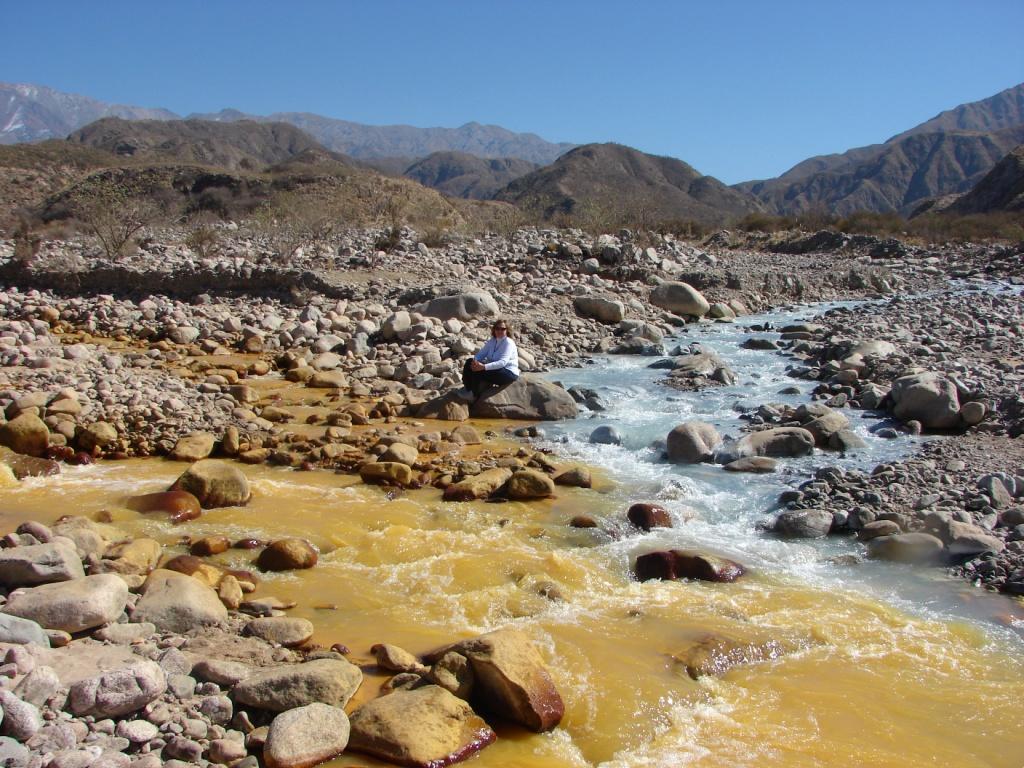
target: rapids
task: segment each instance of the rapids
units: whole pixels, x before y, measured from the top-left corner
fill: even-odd
[[[498,740],[467,765],[623,768],[637,766],[1020,766],[1024,748],[1019,704],[1024,690],[1024,644],[1010,625],[1021,626],[1018,605],[946,578],[940,571],[881,564],[841,565],[831,559],[857,550],[848,539],[790,543],[759,534],[755,524],[769,516],[780,490],[798,484],[820,465],[867,468],[911,452],[914,438],[880,440],[867,431],[874,421],[851,411],[851,420],[870,446],[847,459],[818,452],[808,459],[786,460],[779,476],[732,474],[712,466],[676,467],[662,463],[651,444],[688,417],[713,421],[723,433],[739,434],[736,404],[808,399],[776,394],[784,385],[811,386],[784,376],[788,358],[769,352],[740,350],[741,325],[703,325],[671,343],[698,340],[723,356],[738,374],[738,385],[697,394],[675,392],[653,383],[663,372],[646,369],[651,358],[606,358],[580,369],[558,371],[551,378],[598,389],[610,409],[593,417],[544,427],[546,444],[597,469],[595,490],[560,489],[557,499],[527,503],[444,503],[434,488],[390,494],[347,475],[245,466],[255,494],[248,507],[211,510],[184,526],[126,511],[125,496],[164,489],[184,468],[169,461],[137,460],[67,468],[62,476],[27,480],[4,496],[0,524],[5,532],[29,517],[48,523],[63,514],[109,514],[122,529],[172,545],[184,536],[307,537],[322,550],[319,564],[309,571],[265,575],[259,592],[299,602],[290,613],[313,620],[319,644],[345,643],[354,662],[371,665],[370,645],[388,641],[416,653],[493,628],[514,624],[537,641],[566,703],[566,717],[556,731],[542,736],[500,727]],[[632,581],[628,569],[637,553],[664,547],[696,546],[724,554],[750,566],[750,574],[733,584]],[[710,633],[772,651],[715,676],[692,679],[675,655]],[[678,526],[637,536],[622,525],[626,505],[639,500],[657,500],[677,516]],[[600,424],[614,425],[624,437],[622,446],[590,445],[586,437]],[[573,515],[591,514],[620,537],[566,525]],[[237,568],[250,568],[254,553],[230,549],[216,561]],[[375,695],[384,678],[369,674],[352,706]],[[358,755],[344,755],[334,766],[379,765]],[[796,315],[744,318],[742,325],[770,320],[779,326]]]

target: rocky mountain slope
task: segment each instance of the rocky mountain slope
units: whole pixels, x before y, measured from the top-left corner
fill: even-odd
[[[777,179],[740,184],[735,188],[753,194],[770,211],[777,214],[797,214],[821,206],[836,214],[846,215],[859,210],[908,213],[919,203],[928,198],[967,192],[1003,157],[1024,139],[1024,125],[991,133],[965,132],[911,134],[895,142],[854,149],[842,155],[810,158]]]
[[[973,189],[958,200],[949,208],[949,212],[962,214],[985,213],[1001,211],[1024,212],[1024,144],[1017,147],[999,162]]]
[[[617,144],[590,144],[572,150],[554,162],[514,181],[496,195],[496,199],[513,203],[528,212],[550,218],[562,213],[578,217],[590,216],[607,221],[617,218],[645,218],[652,222],[668,219],[686,219],[719,223],[760,209],[760,204],[748,194],[728,187],[713,177],[705,176],[678,159],[651,155]]]
[[[120,157],[144,157],[152,160],[161,159],[217,166],[233,170],[244,168],[252,170],[287,160],[309,150],[324,150],[313,138],[292,126],[282,123],[258,123],[250,121],[223,123],[195,120],[125,120],[117,118],[104,118],[72,133],[68,138],[68,142],[106,151]]]
[[[482,158],[462,152],[437,152],[411,164],[402,175],[450,196],[468,199],[485,200],[493,198],[496,193],[514,180],[538,169],[536,164],[515,158]]]
[[[968,131],[993,132],[1008,128],[1024,125],[1024,83],[1004,90],[986,99],[961,105],[945,111],[926,121],[890,139],[890,143],[914,134],[941,132]]]
[[[0,144],[10,144],[66,137],[73,130],[105,117],[116,117],[133,120],[144,119],[176,119],[177,115],[166,110],[111,104],[83,96],[61,92],[44,86],[25,84],[0,83]]]

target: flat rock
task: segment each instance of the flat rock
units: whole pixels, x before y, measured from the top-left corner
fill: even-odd
[[[359,473],[362,481],[367,484],[388,484],[406,487],[413,483],[414,473],[410,466],[404,462],[382,461],[370,461],[361,465]]]
[[[303,618],[279,617],[266,617],[254,619],[245,625],[245,633],[287,647],[296,647],[304,644],[312,638],[315,629],[311,622]]]
[[[467,703],[439,686],[430,685],[412,690],[399,690],[366,703],[350,716],[351,729],[349,745],[351,749],[369,754],[386,762],[422,768],[444,766],[466,759],[494,741],[496,736],[486,722],[473,712]]]
[[[41,585],[12,593],[2,611],[6,613],[34,621],[45,629],[55,629],[73,633],[97,627],[116,620],[124,610],[128,599],[128,586],[121,577],[110,574],[98,574],[68,581]]]
[[[255,673],[238,684],[232,692],[237,703],[277,712],[285,711],[317,702],[343,708],[362,683],[362,672],[358,667],[343,659],[319,659],[309,662],[281,667]]]
[[[0,550],[0,584],[10,587],[26,586],[63,581],[84,577],[85,573],[79,556],[73,542],[65,538],[61,538],[52,542],[11,548]]]
[[[216,436],[209,432],[194,432],[179,439],[170,453],[169,458],[176,461],[196,462],[209,457],[213,451],[216,443]]]
[[[197,518],[201,515],[201,506],[198,499],[191,493],[182,490],[157,492],[130,497],[125,503],[128,508],[141,513],[153,513],[158,512],[165,513],[172,522],[178,523]]]
[[[269,727],[263,749],[263,757],[267,768],[309,768],[341,754],[348,746],[350,730],[349,718],[343,709],[321,703],[314,703],[283,712],[275,717]]]
[[[74,683],[70,689],[68,703],[70,711],[78,715],[92,715],[100,718],[115,717],[137,711],[161,696],[167,688],[166,674],[156,662],[141,660],[134,664]]]
[[[475,475],[470,476],[461,481],[449,485],[445,490],[443,495],[444,501],[466,501],[487,498],[504,485],[512,477],[512,470],[505,468],[493,468]]]
[[[227,611],[214,590],[197,579],[170,570],[160,569],[150,574],[143,586],[142,593],[131,614],[132,622],[149,622],[162,631],[184,633],[200,627],[220,624],[227,620]]]
[[[729,463],[725,464],[723,468],[728,471],[761,474],[772,473],[777,471],[778,463],[775,459],[764,456],[752,456],[738,459]]]

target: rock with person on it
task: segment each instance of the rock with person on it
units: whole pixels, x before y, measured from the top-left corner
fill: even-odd
[[[926,372],[899,377],[893,383],[889,394],[893,404],[892,412],[894,416],[905,423],[912,420],[918,421],[923,428],[938,430],[955,429],[962,426],[957,386],[941,372]]]
[[[159,631],[184,633],[201,627],[221,624],[228,619],[227,611],[214,590],[197,579],[174,571],[159,569],[150,574],[142,588],[142,593],[131,614],[132,622],[151,622]]]
[[[531,374],[524,374],[507,386],[487,388],[468,408],[468,415],[476,418],[530,420],[558,420],[575,418],[579,412],[576,402],[563,388]],[[461,420],[461,410],[457,410],[454,419],[448,408],[450,404],[460,404],[452,392],[424,403],[416,412],[418,418]]]
[[[704,296],[695,288],[687,283],[679,281],[664,281],[651,291],[650,298],[651,304],[678,315],[697,317],[703,317],[710,310],[710,304]]]
[[[233,506],[241,506],[247,503],[252,495],[248,481],[244,473],[236,467],[223,461],[212,459],[204,459],[193,464],[182,474],[168,490],[173,491],[181,490],[193,494],[199,501],[202,509]]]
[[[343,708],[362,684],[363,676],[360,668],[344,659],[316,659],[316,660],[258,671],[241,681],[233,690],[233,698],[240,704],[275,712],[281,712],[314,703],[321,703]]]
[[[128,602],[128,586],[121,577],[110,574],[97,574],[67,581],[45,584],[12,592],[1,610],[5,613],[34,621],[45,629],[60,630],[72,633],[95,628],[116,620],[121,616]]]
[[[710,460],[713,456],[714,450],[721,442],[721,437],[716,429],[712,425],[699,421],[690,421],[677,426],[668,433],[666,443],[668,459],[673,463],[680,463],[691,464]]]
[[[449,765],[467,759],[494,741],[497,737],[488,724],[473,711],[469,704],[438,685],[428,685],[411,690],[396,690],[385,696],[369,701],[354,711],[350,717],[350,749],[368,754],[385,762],[421,768]]]
[[[343,753],[349,744],[350,720],[343,709],[323,703],[315,702],[310,704],[280,713],[271,721],[263,747],[263,759],[267,768],[310,768]]]
[[[564,714],[564,703],[543,660],[532,641],[522,631],[511,629],[500,629],[438,649],[424,657],[428,663],[433,663],[448,653],[457,653],[469,659],[473,672],[474,683],[470,703],[479,703],[481,711],[491,712],[536,732],[548,731],[558,725]]]

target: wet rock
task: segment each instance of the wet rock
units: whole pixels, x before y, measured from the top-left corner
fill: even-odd
[[[309,768],[341,754],[348,746],[350,730],[349,718],[342,708],[320,703],[311,704],[280,713],[271,722],[263,748],[263,757],[267,768]]]
[[[757,643],[741,641],[716,634],[709,634],[695,639],[691,644],[673,654],[672,659],[682,666],[688,676],[695,680],[705,675],[720,676],[736,666],[779,658],[784,652],[781,644],[775,641],[769,641]]]
[[[368,702],[352,713],[350,720],[351,729],[349,745],[352,750],[366,753],[387,762],[423,768],[446,765],[466,759],[495,740],[495,733],[466,703],[439,686],[429,685],[410,691],[398,690],[386,696]]]
[[[857,535],[858,540],[866,542],[881,536],[897,535],[901,532],[901,528],[896,522],[889,520],[873,520],[862,525]]]
[[[690,421],[675,427],[668,434],[666,442],[669,461],[673,463],[680,463],[691,464],[710,460],[716,447],[721,443],[721,437],[717,431],[712,425],[698,421]]]
[[[199,501],[193,494],[183,490],[175,490],[146,494],[129,498],[125,503],[128,508],[141,513],[159,512],[166,513],[171,521],[177,523],[195,519],[201,515],[201,506]]]
[[[74,683],[69,690],[68,708],[77,715],[90,715],[102,718],[122,716],[139,710],[162,695],[167,688],[167,679],[159,665],[152,661],[140,660],[127,667],[105,672],[97,676]]]
[[[584,467],[573,467],[556,475],[553,479],[555,484],[563,486],[587,488],[592,487],[592,478],[590,470]]]
[[[12,451],[7,448],[0,447],[0,466],[7,466],[17,480],[22,480],[28,477],[43,477],[57,475],[61,473],[61,465],[52,459],[34,457]]]
[[[723,468],[728,471],[737,472],[757,473],[762,474],[775,472],[778,467],[778,462],[774,459],[764,456],[755,456],[751,457],[741,458],[725,464]]]
[[[575,418],[578,413],[577,403],[564,389],[531,374],[525,374],[508,386],[486,390],[481,395],[470,407],[470,415],[476,418],[493,419],[541,420],[555,420]],[[420,417],[427,417],[421,410]]]
[[[630,523],[644,532],[657,528],[669,528],[673,527],[671,516],[668,510],[656,504],[642,502],[631,505],[627,512],[627,517]]]
[[[523,469],[513,473],[507,484],[507,492],[510,499],[519,500],[529,500],[549,497],[554,495],[555,485],[552,479],[543,473],[535,470]]]
[[[608,425],[602,425],[591,432],[588,441],[593,444],[612,445],[621,445],[622,441],[622,436],[616,428]]]
[[[487,498],[504,485],[512,477],[512,470],[499,467],[482,472],[476,475],[472,475],[457,483],[453,483],[446,488],[443,495],[444,501],[468,501]]]
[[[841,429],[829,436],[827,446],[831,450],[839,451],[843,453],[854,450],[860,450],[867,447],[866,442],[850,429]]]
[[[941,556],[944,547],[942,541],[934,536],[925,533],[913,532],[876,538],[868,542],[868,555],[874,558],[906,563],[923,563],[934,562]]]
[[[474,680],[472,665],[466,657],[459,653],[451,651],[446,653],[434,662],[429,670],[429,679],[461,699],[468,701],[471,697]]]
[[[495,631],[446,647],[428,655],[427,660],[433,662],[449,652],[461,654],[470,660],[475,680],[473,687],[473,700],[483,710],[489,711],[536,732],[548,731],[558,725],[564,713],[564,704],[537,649],[526,635],[517,630],[504,629]]]
[[[220,624],[227,620],[227,611],[213,589],[196,579],[170,570],[160,569],[150,574],[142,588],[142,594],[131,614],[132,622],[149,622],[162,631],[184,633],[200,627]]]
[[[255,618],[246,624],[245,633],[285,647],[298,647],[309,641],[313,637],[314,629],[312,622],[302,618],[280,617]]]
[[[404,487],[410,486],[414,479],[414,474],[412,469],[408,464],[395,461],[382,461],[365,462],[360,468],[359,472],[361,480],[367,484],[375,484],[396,485]]]
[[[85,451],[101,450],[109,448],[117,442],[118,434],[114,426],[104,421],[99,421],[84,426],[77,430],[75,438],[78,445]]]
[[[262,570],[279,571],[306,569],[314,567],[318,560],[318,552],[309,542],[303,539],[292,537],[271,542],[258,556],[257,564]]]
[[[819,538],[828,535],[834,523],[834,516],[831,511],[824,509],[809,508],[807,509],[787,510],[778,516],[773,525],[773,530],[781,536],[793,538]]]
[[[391,672],[410,672],[418,674],[426,674],[427,668],[412,654],[397,646],[389,644],[376,644],[370,648],[378,667]]]
[[[314,703],[321,703],[343,708],[362,683],[362,673],[358,667],[343,659],[320,659],[312,661],[257,672],[242,681],[235,687],[233,695],[237,703],[275,712],[281,712]]]
[[[380,456],[378,462],[397,462],[411,467],[419,460],[419,452],[415,447],[399,442],[393,442]]]
[[[73,543],[66,539],[59,539],[54,542],[17,547],[0,550],[0,584],[10,587],[27,586],[45,583],[65,581],[84,577],[85,573],[80,559]]]
[[[94,628],[116,620],[124,610],[128,600],[128,587],[124,580],[117,576],[108,574],[99,574],[69,581],[41,585],[12,593],[2,612],[33,621],[45,629],[57,629],[72,633]]]
[[[648,581],[653,579],[672,580],[679,578],[687,578],[717,582],[733,582],[746,572],[744,567],[736,562],[710,554],[683,550],[651,552],[637,557],[633,571],[638,581]]]
[[[240,506],[247,503],[251,495],[247,478],[238,468],[219,460],[205,459],[194,464],[178,478],[169,490],[189,492],[197,498],[204,509],[231,506]]]

